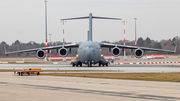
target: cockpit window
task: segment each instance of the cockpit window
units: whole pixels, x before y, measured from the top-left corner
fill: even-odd
[[[84,46],[83,49],[93,49],[91,48],[96,49],[96,47],[94,46]]]
[[[86,46],[86,48],[92,48],[92,46]]]

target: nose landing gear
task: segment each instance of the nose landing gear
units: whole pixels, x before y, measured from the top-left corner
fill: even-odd
[[[92,67],[92,64],[89,60],[88,65],[88,67]]]

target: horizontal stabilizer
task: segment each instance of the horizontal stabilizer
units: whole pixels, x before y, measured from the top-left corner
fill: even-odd
[[[120,18],[114,18],[102,17],[98,17],[94,16],[91,18],[102,19],[106,19],[119,20],[123,20]]]
[[[81,19],[85,19],[90,18],[88,16],[86,17],[80,17],[72,18],[60,19],[61,20],[72,20]]]
[[[106,19],[119,20],[123,20],[120,18],[114,18],[104,17],[100,17],[92,16],[92,18],[101,19]],[[88,16],[86,17],[80,17],[72,18],[60,19],[61,20],[71,20],[82,19],[86,19],[90,17]]]

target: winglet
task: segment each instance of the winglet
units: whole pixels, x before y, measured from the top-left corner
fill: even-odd
[[[5,54],[7,54],[5,44],[4,45]]]
[[[177,43],[174,50],[174,54],[175,53],[177,48]]]

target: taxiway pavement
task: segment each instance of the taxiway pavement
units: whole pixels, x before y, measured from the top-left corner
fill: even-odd
[[[111,65],[107,67],[100,67],[96,66],[90,67],[85,66],[81,67],[73,67],[70,65],[60,65],[44,64],[0,64],[0,69],[15,69],[32,68],[41,68],[43,70],[113,70],[124,73],[135,73],[142,72],[140,73],[145,72],[143,73],[152,72],[180,72],[180,66],[178,67],[174,67],[174,65],[169,65],[171,64],[165,65]]]
[[[14,76],[13,73],[7,72],[3,72],[5,73],[0,72],[0,100],[3,101],[12,101],[10,100],[17,101],[27,100],[40,101],[75,101],[158,101],[156,100],[165,101],[180,101],[180,95],[179,97],[180,91],[180,83],[168,82],[159,82],[147,81],[127,80],[105,79],[92,78],[72,77],[68,77],[46,76]]]

